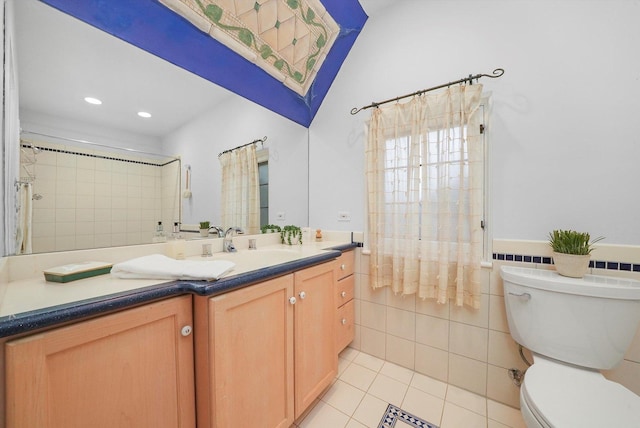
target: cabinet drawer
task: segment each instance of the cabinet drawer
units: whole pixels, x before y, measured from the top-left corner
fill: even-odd
[[[352,300],[354,296],[355,276],[351,275],[336,282],[336,286],[335,305],[338,308],[344,304]]]
[[[354,300],[351,300],[337,310],[337,318],[336,351],[338,354],[353,341],[355,332],[355,315]]]
[[[341,256],[336,259],[336,278],[340,279],[353,274],[355,265],[355,251],[352,250],[350,251],[343,252]]]

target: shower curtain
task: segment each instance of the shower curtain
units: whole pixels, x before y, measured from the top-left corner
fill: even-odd
[[[33,189],[31,183],[21,183],[19,189],[18,201],[19,200],[17,229],[16,236],[16,254],[32,254],[32,222],[33,208],[32,204],[33,198]]]

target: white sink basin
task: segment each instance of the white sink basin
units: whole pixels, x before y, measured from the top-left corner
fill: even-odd
[[[200,256],[188,257],[192,260],[225,260],[235,263],[235,267],[224,276],[224,277],[289,262],[323,253],[325,251],[309,246],[287,246],[283,245],[266,247],[255,250],[240,250],[231,253],[221,252],[215,253],[209,257],[202,257]]]

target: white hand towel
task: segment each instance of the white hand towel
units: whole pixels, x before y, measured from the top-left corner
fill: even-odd
[[[118,278],[139,279],[162,279],[185,280],[207,280],[218,279],[236,266],[233,262],[221,260],[176,260],[160,254],[147,255],[124,262],[115,264],[112,269],[110,274]]]

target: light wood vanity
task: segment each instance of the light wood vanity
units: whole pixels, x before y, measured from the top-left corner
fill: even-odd
[[[6,406],[0,428],[118,427],[153,428],[227,427],[236,426],[289,427],[336,377],[338,354],[353,338],[353,251],[346,251],[342,256],[214,296],[186,293],[62,326],[44,329],[16,338],[0,339],[4,346],[3,395]]]

